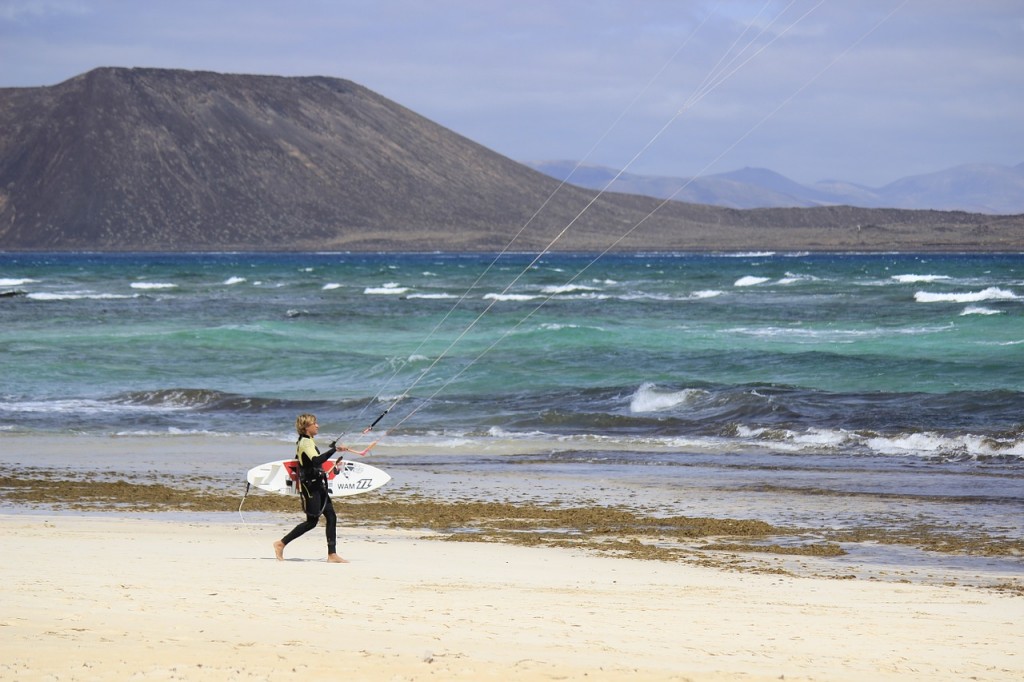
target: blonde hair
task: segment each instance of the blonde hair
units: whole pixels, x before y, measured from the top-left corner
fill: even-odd
[[[309,426],[317,422],[317,419],[315,415],[307,413],[303,413],[298,416],[295,423],[297,433],[301,436],[307,435],[306,430]]]

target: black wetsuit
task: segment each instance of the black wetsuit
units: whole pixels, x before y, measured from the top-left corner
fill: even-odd
[[[300,493],[306,517],[305,521],[299,524],[281,540],[285,545],[316,527],[322,514],[326,520],[326,534],[328,554],[336,554],[336,537],[337,517],[328,490],[326,473],[321,466],[337,451],[333,447],[321,454],[310,436],[299,436],[296,457],[299,464]]]

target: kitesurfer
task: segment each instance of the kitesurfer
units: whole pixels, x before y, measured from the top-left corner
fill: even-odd
[[[316,415],[305,413],[298,416],[295,423],[298,436],[296,448],[296,457],[298,464],[299,490],[306,518],[285,536],[273,544],[277,560],[284,560],[284,549],[289,543],[317,526],[321,515],[326,518],[327,561],[333,563],[348,563],[336,553],[336,536],[337,518],[329,493],[327,475],[322,465],[339,449],[334,442],[327,451],[321,454],[314,440],[319,430]],[[339,455],[336,466],[342,466],[342,459]]]

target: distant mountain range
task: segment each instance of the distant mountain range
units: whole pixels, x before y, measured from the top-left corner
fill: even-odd
[[[825,180],[809,185],[800,184],[768,169],[750,168],[695,178],[644,175],[624,173],[608,187],[611,191],[740,209],[806,207],[834,205],[875,208],[951,210],[998,215],[1024,214],[1024,162],[1014,167],[980,163],[962,165],[933,173],[902,178],[877,189],[839,180]],[[577,166],[573,161],[539,161],[526,164],[555,178],[584,188],[603,189],[619,173],[617,169],[593,165]]]

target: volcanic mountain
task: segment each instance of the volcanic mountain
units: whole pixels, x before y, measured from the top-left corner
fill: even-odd
[[[496,153],[355,83],[337,78],[236,75],[164,69],[98,68],[54,86],[0,89],[0,250],[453,250],[498,250],[512,242],[513,250],[534,251],[551,245],[560,250],[697,250],[720,249],[906,250],[1019,249],[1024,243],[1024,216],[988,216],[969,213],[833,207],[739,210],[591,190],[565,184]]]

